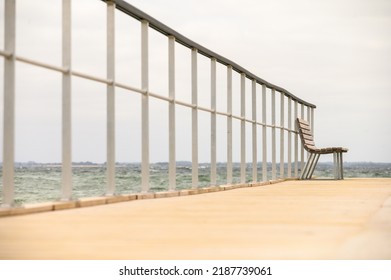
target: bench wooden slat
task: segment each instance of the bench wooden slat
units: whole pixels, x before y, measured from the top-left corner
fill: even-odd
[[[299,118],[297,118],[298,122],[302,124],[306,124],[309,125],[309,122],[303,119]]]
[[[308,140],[306,140],[304,141],[306,145],[311,146],[309,145],[314,146],[315,146],[315,145],[314,141]]]
[[[300,124],[301,129],[302,128],[305,128],[309,130],[311,129],[309,124],[305,124],[304,123]]]
[[[307,149],[305,150],[312,152],[317,152],[315,151],[320,150],[314,145],[306,145]]]
[[[313,138],[312,135],[309,135],[303,134],[303,139],[313,141],[315,140]]]
[[[303,126],[299,126],[299,130],[311,132],[312,133],[310,128]]]
[[[301,129],[302,134],[309,135],[307,136],[312,136],[312,135],[311,131],[303,129]]]

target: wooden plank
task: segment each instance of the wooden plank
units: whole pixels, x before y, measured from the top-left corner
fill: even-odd
[[[310,125],[307,123],[299,122],[299,126],[302,127],[306,127],[304,128],[310,129]]]
[[[300,134],[300,137],[304,139],[314,141],[313,136],[308,134]]]
[[[308,134],[311,134],[312,136],[312,132],[310,128],[302,126],[299,126],[299,129],[304,132]]]
[[[308,145],[314,146],[315,146],[315,145],[314,141],[306,139],[304,139],[304,141],[305,145],[310,146]]]
[[[308,145],[306,146],[306,150],[307,150],[311,152],[315,152],[319,149],[315,146],[313,145]]]
[[[297,121],[301,124],[308,125],[309,127],[309,122],[305,121],[304,119],[298,118]]]

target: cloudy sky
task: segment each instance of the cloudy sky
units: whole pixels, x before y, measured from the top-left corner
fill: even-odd
[[[235,62],[263,79],[287,89],[295,95],[316,105],[315,116],[315,138],[318,146],[344,146],[350,148],[345,161],[360,161],[391,162],[391,77],[391,1],[385,0],[243,0],[239,1],[225,0],[175,0],[157,1],[127,0],[132,4],[190,39]],[[17,63],[17,100],[16,161],[60,161],[61,81],[60,74]],[[34,1],[18,0],[17,40],[17,54],[56,65],[61,65],[61,1],[42,0],[42,5],[34,5]],[[73,160],[105,162],[105,86],[100,84],[75,78],[73,82]],[[106,75],[105,4],[97,0],[79,0],[73,2],[72,69],[102,77]],[[140,24],[117,11],[116,16],[116,31],[117,81],[136,86],[140,86]],[[117,161],[140,161],[139,95],[117,90]],[[167,105],[151,100],[151,161],[167,161],[167,128]],[[167,90],[167,40],[152,30],[150,34],[151,52],[151,90],[165,95]],[[178,160],[191,160],[191,154],[189,121],[190,113],[179,107],[177,128]],[[179,45],[176,49],[177,55],[177,95],[188,90],[190,57],[188,51]],[[200,132],[200,137],[209,140],[209,120],[206,113],[200,115],[200,122],[206,125]],[[218,151],[218,160],[224,161],[225,137],[221,136]],[[209,61],[199,59],[200,81],[207,80],[203,78],[203,69],[208,69]],[[209,151],[207,147],[200,152],[200,161],[208,161]],[[1,37],[3,38],[3,8],[1,8]],[[218,124],[224,127],[226,121],[218,119]],[[217,76],[225,79],[221,68]],[[1,88],[3,83],[1,74],[0,82]],[[221,84],[224,93],[224,80]],[[1,40],[1,49],[5,43]],[[0,0],[1,7],[5,0]]]

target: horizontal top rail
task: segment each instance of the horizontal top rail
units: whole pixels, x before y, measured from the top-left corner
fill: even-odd
[[[138,20],[145,20],[149,22],[149,26],[159,32],[167,36],[174,36],[177,42],[189,48],[193,48],[197,49],[199,53],[209,58],[214,58],[220,63],[227,66],[232,66],[233,70],[240,73],[244,73],[247,78],[254,80],[258,83],[262,84],[271,89],[275,89],[275,90],[284,94],[285,96],[290,97],[300,103],[312,108],[316,108],[316,106],[299,98],[291,93],[287,90],[283,88],[268,82],[255,75],[249,71],[232,61],[202,46],[191,40],[174,30],[142,11],[138,9],[132,5],[122,0],[101,0],[105,2],[111,1],[116,4],[116,8],[121,11],[130,16]]]

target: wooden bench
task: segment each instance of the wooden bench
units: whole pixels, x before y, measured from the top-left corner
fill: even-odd
[[[301,139],[303,147],[309,154],[308,160],[305,165],[301,173],[300,179],[311,179],[315,168],[321,154],[333,154],[334,164],[334,179],[343,179],[343,163],[342,154],[348,151],[348,149],[340,147],[318,148],[315,145],[312,132],[309,123],[301,118],[297,118],[297,129]]]

